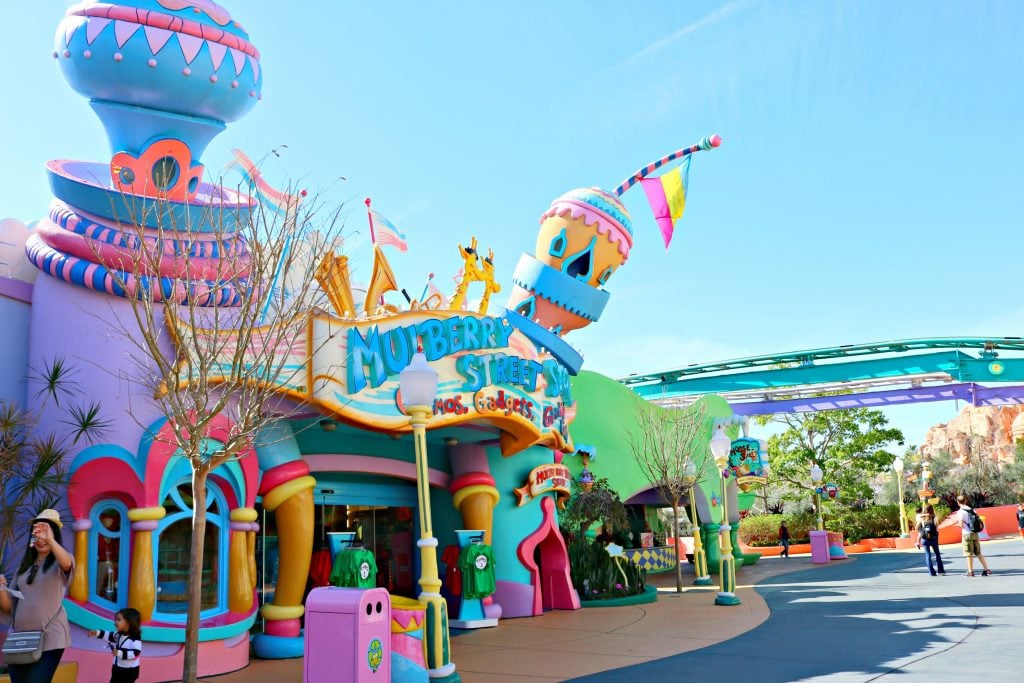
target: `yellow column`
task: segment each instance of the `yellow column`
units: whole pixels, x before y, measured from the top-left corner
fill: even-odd
[[[413,429],[417,475],[418,508],[420,525],[420,538],[417,543],[420,550],[421,572],[419,583],[421,590],[419,600],[427,604],[425,636],[429,676],[433,679],[455,676],[455,666],[450,660],[450,647],[447,606],[440,593],[442,582],[438,574],[437,550],[438,540],[433,536],[432,527],[425,427],[433,409],[428,406],[406,406]]]
[[[255,553],[255,546],[256,536],[258,529],[258,523],[252,522],[249,529],[246,533],[247,551],[247,556],[249,564],[249,574],[252,584],[252,589],[256,590],[257,571]]]
[[[156,578],[154,572],[152,532],[157,529],[159,520],[163,519],[166,514],[164,507],[149,507],[128,510],[128,518],[132,523],[133,538],[130,576],[129,581],[128,604],[139,611],[143,622],[150,621],[155,608],[156,596]]]
[[[91,519],[86,518],[74,521],[73,526],[75,534],[75,549],[74,553],[75,563],[75,572],[68,593],[71,598],[80,602],[87,602],[89,595],[89,583],[88,540],[88,532],[92,525]]]
[[[694,570],[696,577],[694,583],[696,585],[713,585],[708,570],[708,565],[706,556],[701,538],[701,526],[697,514],[694,492],[695,487],[690,490],[690,505],[692,520],[694,544]]]
[[[741,604],[740,599],[735,594],[735,559],[732,553],[730,519],[728,509],[728,479],[722,477],[722,517],[723,523],[720,529],[721,544],[719,577],[720,581],[720,589],[714,604],[731,606]],[[720,469],[724,469],[723,465]]]
[[[252,508],[238,508],[230,511],[231,528],[229,566],[229,610],[238,613],[248,613],[253,607],[253,588],[255,580],[254,575],[250,575],[250,563],[247,554],[248,548],[246,536],[250,529],[250,523],[255,521],[258,513]]]
[[[266,631],[268,635],[295,637],[299,635],[299,619],[304,613],[303,600],[309,569],[314,532],[314,514],[313,491],[316,482],[312,476],[305,475],[292,479],[278,485],[263,496],[264,509],[274,512],[279,536],[279,569],[273,604],[264,604],[261,610],[262,616],[267,620]]]

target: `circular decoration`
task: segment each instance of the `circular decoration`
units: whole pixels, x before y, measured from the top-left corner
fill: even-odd
[[[366,561],[362,561],[359,566],[359,570],[360,578],[365,581],[369,578],[370,574],[370,564]]]
[[[381,640],[378,638],[373,638],[370,642],[367,651],[367,663],[372,673],[376,673],[383,660],[383,648]]]
[[[482,571],[487,568],[488,564],[488,557],[484,554],[480,554],[475,557],[474,564],[477,569]]]
[[[1005,371],[1005,367],[1003,363],[999,361],[993,361],[988,364],[988,369],[991,374],[996,376],[1001,375]]]

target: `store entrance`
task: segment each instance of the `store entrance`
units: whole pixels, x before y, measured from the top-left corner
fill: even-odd
[[[318,502],[315,509],[315,528],[317,536],[313,546],[321,552],[328,548],[328,532],[355,532],[356,543],[373,552],[377,567],[376,586],[386,588],[391,594],[414,598],[416,586],[413,567],[413,508],[405,506],[344,505]],[[312,576],[313,581],[322,586],[329,578],[329,571],[327,576]],[[315,565],[311,570],[311,574],[318,569]]]
[[[318,483],[314,491],[314,540],[307,591],[316,586],[328,585],[332,567],[332,559],[328,545],[328,534],[335,531],[355,533],[355,539],[373,553],[377,568],[375,584],[396,595],[414,598],[417,590],[418,558],[415,549],[416,490],[413,482],[386,477],[344,473],[314,473]],[[273,512],[267,512],[257,503],[260,527],[256,551],[259,599],[261,605],[273,602],[279,564],[278,534]]]

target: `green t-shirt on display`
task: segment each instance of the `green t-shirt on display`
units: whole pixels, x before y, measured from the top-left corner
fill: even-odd
[[[331,584],[337,587],[371,588],[376,586],[377,567],[373,553],[364,548],[351,548],[338,553],[335,559],[330,577]]]
[[[496,587],[493,554],[492,548],[484,544],[471,544],[463,548],[460,554],[458,564],[462,577],[463,596],[470,599],[486,597],[494,593]]]

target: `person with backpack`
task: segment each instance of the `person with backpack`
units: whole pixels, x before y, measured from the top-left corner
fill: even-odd
[[[982,577],[991,575],[986,559],[982,553],[978,533],[983,530],[984,524],[980,517],[974,509],[967,505],[967,498],[962,494],[957,496],[957,502],[959,506],[959,518],[962,531],[962,542],[965,556],[967,560],[967,571],[964,576],[974,577],[974,559],[976,556],[983,566]]]
[[[920,515],[920,520],[917,526],[919,537],[917,545],[919,549],[923,547],[925,551],[926,565],[931,576],[945,575],[944,567],[938,543],[938,529],[935,522],[934,509],[929,504]],[[932,561],[932,553],[934,553],[937,565],[937,573]]]

